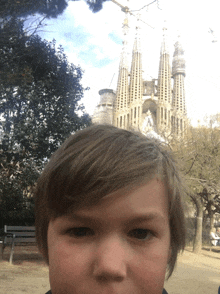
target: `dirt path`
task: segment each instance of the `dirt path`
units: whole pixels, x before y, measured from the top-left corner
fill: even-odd
[[[169,294],[218,294],[218,288],[220,285],[220,250],[210,251],[203,249],[201,254],[199,255],[192,253],[192,248],[185,250],[184,254],[179,257],[176,269],[168,282],[165,283],[165,287]]]
[[[189,248],[185,250],[184,254],[179,257],[176,269],[169,281],[165,283],[165,287],[169,294],[217,294],[220,283],[220,249],[211,252],[204,249],[200,255],[196,255],[192,253],[192,249]],[[35,246],[26,246],[22,247],[18,246],[15,250],[13,266],[8,263],[10,248],[5,248],[3,261],[0,262],[0,294],[22,294],[26,293],[37,294],[44,294],[49,290],[48,269],[39,254]]]
[[[40,255],[36,246],[15,246],[15,251],[13,259],[13,266],[8,263],[10,250],[6,247],[4,251],[3,259],[0,263],[0,294],[23,294],[27,293],[30,294],[45,294],[50,288],[48,276],[48,268]]]

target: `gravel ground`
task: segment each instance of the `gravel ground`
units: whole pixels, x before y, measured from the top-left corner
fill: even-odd
[[[184,251],[183,255],[179,256],[176,269],[170,279],[165,284],[166,291],[170,294],[218,294],[218,288],[220,285],[220,248],[211,250],[211,252],[205,248],[202,250],[201,254],[197,255],[193,253],[191,248],[189,248]]]

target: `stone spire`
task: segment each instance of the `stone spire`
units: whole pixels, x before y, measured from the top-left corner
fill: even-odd
[[[134,128],[138,129],[141,128],[142,105],[143,90],[142,69],[142,56],[141,47],[140,34],[139,19],[137,22],[135,39],[132,54],[132,59],[130,77],[129,98],[129,108],[130,125]]]
[[[173,57],[172,68],[172,77],[174,78],[173,95],[173,102],[172,100],[173,109],[184,114],[186,113],[185,100],[185,90],[184,83],[185,71],[185,67],[184,52],[180,43],[179,40],[175,43],[175,49]]]
[[[121,128],[127,128],[129,123],[129,117],[127,114],[128,110],[129,96],[129,86],[128,79],[129,75],[128,68],[128,51],[127,53],[128,47],[128,34],[129,30],[128,17],[128,12],[126,12],[125,17],[125,19],[123,25],[123,36],[124,34],[123,43],[123,47],[121,55],[120,63],[119,68],[119,72],[117,85],[116,98],[114,109],[114,125]]]
[[[163,28],[163,41],[161,46],[160,57],[159,69],[158,78],[158,101],[161,102],[167,103],[171,103],[172,94],[171,81],[171,70],[169,53],[167,43],[166,28]]]
[[[128,61],[127,59],[128,55],[127,51],[128,43],[128,39],[127,41],[129,27],[128,22],[128,17],[126,12],[126,16],[123,25],[123,30],[124,36],[123,43],[123,47],[120,60],[119,71],[117,87],[116,102],[116,110],[118,111],[121,109],[127,108],[128,104],[129,93],[127,92],[129,91],[128,84]]]
[[[185,95],[184,79],[185,75],[185,67],[184,52],[181,45],[179,39],[175,44],[175,49],[173,57],[172,68],[172,76],[174,80],[173,91],[172,108],[173,106],[173,116],[172,120],[173,132],[174,132],[178,135],[185,131],[186,127],[186,116]]]
[[[140,33],[139,20],[136,29],[136,35],[133,48],[132,57],[131,71],[130,78],[130,103],[137,101],[142,101],[143,88],[142,73],[142,57],[141,48]]]
[[[171,80],[171,70],[169,53],[167,43],[166,29],[164,26],[163,31],[163,39],[161,47],[160,56],[159,68],[158,79],[158,88],[157,92],[158,100],[157,121],[158,128],[161,129],[169,129],[171,121],[170,122],[171,112],[172,93]]]

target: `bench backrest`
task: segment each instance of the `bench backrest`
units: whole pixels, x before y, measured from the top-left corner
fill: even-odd
[[[33,226],[9,226],[5,225],[4,228],[4,232],[7,233],[11,233],[15,235],[15,243],[31,243],[36,242],[35,235],[35,227]],[[11,243],[13,238],[12,236],[8,236],[4,238],[4,243]]]

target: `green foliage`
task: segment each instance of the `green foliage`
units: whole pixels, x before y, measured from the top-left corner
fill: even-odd
[[[99,11],[103,8],[103,3],[107,1],[111,1],[109,0],[88,0],[86,1],[89,6],[90,9],[95,13]]]
[[[34,204],[32,196],[35,183],[47,160],[51,155],[63,142],[70,134],[91,124],[91,120],[80,103],[82,97],[85,90],[80,83],[83,73],[79,66],[69,64],[62,46],[55,50],[56,41],[49,42],[44,41],[34,34],[42,24],[44,18],[55,18],[65,10],[68,5],[68,0],[2,0],[0,4],[0,105],[0,125],[0,227],[4,224],[13,225],[34,225]],[[28,17],[36,14],[41,15],[40,20],[31,36],[24,32],[23,21]],[[97,0],[93,1],[87,0],[90,9],[94,12],[99,11],[106,0]]]
[[[31,15],[38,14],[45,16],[47,18],[55,18],[59,15],[63,13],[63,11],[67,8],[68,4],[68,0],[18,0],[1,0],[0,7],[0,18],[17,17],[26,17]],[[89,7],[93,12],[97,12],[101,10],[103,2],[108,0],[86,0]],[[79,1],[77,0],[71,0],[74,1]]]
[[[2,69],[0,75],[0,94],[2,98],[0,102],[0,113],[5,119],[3,124],[4,138],[2,142],[2,149],[6,152],[13,149],[16,143],[23,151],[27,151],[36,159],[42,159],[50,156],[69,135],[80,128],[87,126],[90,122],[90,118],[84,111],[84,107],[79,103],[85,90],[80,83],[82,76],[82,72],[81,68],[68,63],[66,56],[61,45],[58,49],[57,53],[55,49],[55,40],[52,42],[42,41],[39,36],[34,36],[27,38],[21,28],[21,22],[17,22],[13,20],[7,25],[15,30],[18,26],[18,32],[3,45],[0,56],[0,68]],[[6,34],[8,27],[4,27],[0,33]],[[77,114],[81,110],[83,114],[80,118]],[[19,35],[18,39],[15,38]]]
[[[68,5],[66,0],[37,0],[39,1],[33,0],[1,0],[0,9],[0,16],[1,18],[5,18],[10,16],[15,17],[13,16],[20,17],[27,17],[25,16],[36,14],[36,13],[46,15],[46,17],[50,18],[51,17],[56,17],[64,11],[67,6]]]
[[[11,161],[10,163],[3,162],[1,167],[0,174],[0,196],[1,194],[0,203],[0,228],[3,224],[18,225],[29,225],[29,223],[24,223],[28,221],[34,224],[34,201],[31,196],[34,185],[39,175],[39,172],[36,168],[31,160],[24,160],[15,164],[15,161]]]
[[[31,199],[34,185],[47,159],[64,141],[73,132],[90,125],[91,119],[80,102],[85,90],[80,83],[83,73],[80,67],[69,63],[62,47],[55,51],[55,40],[51,42],[43,41],[39,36],[26,36],[23,27],[23,22],[15,18],[11,18],[5,25],[0,28],[0,69],[0,114],[3,119],[0,123],[0,128],[2,132],[2,138],[0,145],[0,217],[9,220],[13,223],[19,220],[33,217],[33,204]]]

